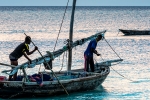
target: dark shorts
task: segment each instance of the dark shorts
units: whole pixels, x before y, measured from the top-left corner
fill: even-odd
[[[9,55],[10,62],[11,61],[17,61],[19,59],[17,58],[16,58],[11,55]]]

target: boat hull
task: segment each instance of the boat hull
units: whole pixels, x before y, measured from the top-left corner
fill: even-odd
[[[56,80],[52,81],[42,81],[43,85],[41,86],[35,82],[16,82],[18,81],[12,82],[14,81],[5,82],[1,82],[0,95],[1,98],[11,98],[26,97],[27,95],[39,97],[46,96],[50,96],[61,95],[66,93],[62,87],[58,82],[59,81]],[[87,77],[80,77],[79,75],[79,78],[64,80],[60,80],[60,83],[64,86],[68,93],[76,92],[81,91],[83,91],[92,90],[96,88],[103,83],[109,73],[109,69],[107,72],[103,73],[89,73]],[[73,73],[75,73],[74,71]],[[1,84],[3,83],[3,85]]]
[[[150,30],[127,30],[119,29],[119,31],[120,31],[125,35],[150,35]]]
[[[97,76],[95,77],[83,79],[72,80],[67,82],[67,81],[64,83],[65,82],[61,82],[65,88],[68,92],[69,93],[81,91],[93,90],[94,89],[97,87],[105,80],[106,76]],[[34,85],[36,86],[31,86],[26,84],[25,89],[26,90],[25,93],[30,93],[36,96],[45,95],[54,95],[65,94],[65,92],[63,88],[58,84],[57,85],[55,84],[50,84],[52,83],[45,85],[41,87]],[[34,89],[34,93],[33,91]]]

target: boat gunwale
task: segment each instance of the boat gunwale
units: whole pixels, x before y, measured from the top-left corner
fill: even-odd
[[[71,82],[77,82],[89,80],[87,81],[91,80],[94,80],[96,78],[100,78],[104,76],[106,76],[110,73],[108,72],[110,71],[106,72],[106,74],[96,73],[91,73],[91,72],[87,74],[93,74],[91,76],[81,77],[76,78],[72,79],[69,79],[61,80],[59,81],[63,84]],[[37,82],[33,82],[29,81],[31,82],[16,81],[1,81],[0,83],[4,84],[2,83],[6,83],[10,84],[8,83],[12,84],[10,83],[15,83],[29,85],[38,85]],[[52,81],[43,81],[41,82],[45,85],[52,84],[58,84],[58,81],[56,80]],[[79,73],[74,72],[77,74]]]

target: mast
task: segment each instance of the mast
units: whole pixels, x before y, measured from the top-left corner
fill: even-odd
[[[76,4],[76,0],[73,0],[72,11],[71,19],[70,24],[70,29],[69,36],[69,40],[70,40],[68,44],[69,45],[68,56],[68,64],[67,71],[71,71],[72,59],[72,48],[73,34],[73,28],[74,18],[75,8]]]

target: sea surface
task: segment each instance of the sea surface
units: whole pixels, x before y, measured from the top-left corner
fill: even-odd
[[[37,97],[29,98],[24,98],[25,100],[28,99],[36,100],[40,99],[45,100],[150,100],[150,35],[130,36],[125,36],[117,30],[122,29],[129,29],[150,30],[150,7],[87,7],[81,7],[77,6],[75,13],[74,25],[73,36],[73,41],[87,37],[104,30],[107,30],[105,34],[105,38],[110,45],[110,47],[105,40],[99,42],[97,47],[97,51],[102,55],[102,59],[101,57],[94,56],[95,61],[99,62],[116,59],[122,58],[124,60],[118,64],[110,67],[110,73],[106,79],[103,84],[94,90],[82,92],[70,93],[69,97],[68,95],[63,95],[55,97],[35,98]],[[29,7],[31,6],[23,7],[4,7],[0,7],[0,62],[3,63],[10,64],[9,58],[9,54],[14,50],[14,48],[24,41],[25,36],[24,33],[30,36],[35,44],[43,55],[46,54],[46,51],[54,51],[55,44],[58,36],[57,44],[55,50],[62,48],[65,44],[65,40],[69,38],[69,32],[71,12],[71,7],[68,7],[65,13],[65,7]],[[88,42],[79,47],[73,48],[72,69],[83,68],[84,64],[84,59],[83,54],[89,42]],[[68,53],[66,51],[64,59],[62,63],[63,55],[55,59],[53,63],[54,71],[66,70]],[[44,67],[41,65],[36,67],[32,69],[26,69],[27,74],[31,74],[36,73],[40,70],[44,70]],[[34,59],[41,56],[38,52],[36,52],[28,57]],[[19,65],[27,61],[24,57],[19,59]],[[2,71],[11,68],[4,66],[0,66],[0,71]],[[30,46],[30,50],[34,50],[34,46],[32,43]],[[9,76],[1,72],[0,75],[4,75]],[[63,21],[64,12],[65,14],[64,20]],[[119,56],[119,57],[114,53],[116,52]],[[111,47],[114,49],[112,51]],[[18,72],[19,74],[23,72]]]

